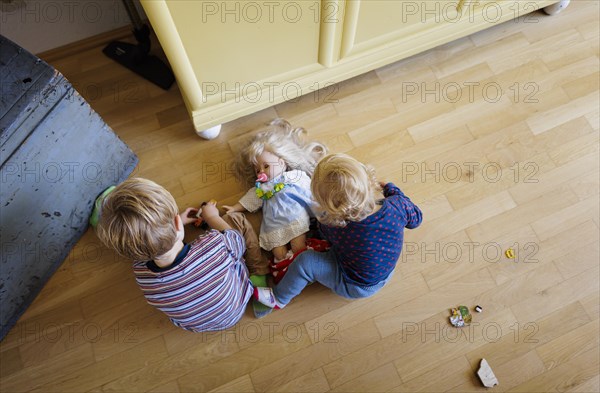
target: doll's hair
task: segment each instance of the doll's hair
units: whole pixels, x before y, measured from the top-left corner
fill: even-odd
[[[328,153],[325,145],[314,141],[308,142],[303,138],[306,133],[305,128],[294,127],[286,120],[278,118],[271,122],[266,130],[259,133],[251,139],[249,143],[242,148],[239,159],[235,163],[235,173],[238,180],[246,187],[250,187],[255,184],[257,159],[265,150],[284,160],[287,170],[301,170],[311,177],[315,167],[320,159]]]
[[[318,216],[319,221],[329,226],[344,227],[349,222],[355,222],[362,221],[374,211],[377,198],[381,196],[381,188],[376,178],[374,169],[345,154],[332,154],[323,158],[316,167],[311,183],[311,190],[314,198],[318,205],[317,209],[322,212]]]

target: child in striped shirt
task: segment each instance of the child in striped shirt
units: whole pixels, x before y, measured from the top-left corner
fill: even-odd
[[[253,287],[248,273],[260,275],[268,272],[268,261],[262,257],[257,237],[249,223],[241,213],[220,217],[215,203],[209,203],[203,206],[201,216],[212,229],[188,244],[184,243],[184,225],[194,222],[197,209],[189,208],[179,215],[175,200],[167,190],[152,181],[139,178],[132,178],[119,185],[101,201],[100,215],[96,230],[102,242],[124,256],[133,260],[136,280],[148,302],[166,314],[174,324],[184,329],[196,332],[227,329],[239,321],[252,294]],[[246,251],[246,259],[242,258]]]

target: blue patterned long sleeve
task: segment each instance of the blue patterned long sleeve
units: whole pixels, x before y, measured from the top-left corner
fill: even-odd
[[[383,189],[384,195],[387,198],[393,196],[398,196],[406,213],[406,223],[405,227],[409,229],[413,229],[418,227],[422,221],[422,212],[397,186],[392,183],[387,183]]]
[[[422,211],[392,183],[388,183],[384,188],[384,199],[380,210],[372,214],[360,222],[350,222],[344,227],[332,227],[321,224],[320,227],[323,234],[331,243],[337,260],[341,267],[345,280],[362,285],[373,285],[387,278],[394,269],[402,251],[405,228],[413,229],[419,226],[422,221]]]

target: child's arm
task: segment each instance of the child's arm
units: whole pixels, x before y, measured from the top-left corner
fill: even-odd
[[[262,201],[256,194],[256,187],[254,187],[247,191],[247,192],[235,205],[231,206],[223,206],[227,213],[236,212],[246,212],[244,211],[254,212],[258,210],[262,207]]]
[[[402,198],[402,204],[404,205],[407,217],[407,223],[405,227],[409,229],[413,229],[418,227],[421,223],[423,218],[422,217],[422,212],[408,197],[404,196]]]
[[[204,221],[208,224],[210,228],[215,229],[219,231],[223,231],[227,229],[232,229],[219,215],[218,210],[216,206],[216,202],[209,202],[203,206],[201,216]]]
[[[185,225],[193,223],[197,220],[196,215],[198,211],[198,209],[189,207],[186,210],[181,213],[180,214],[181,221],[183,225]]]
[[[417,227],[421,224],[422,220],[422,213],[420,209],[405,195],[402,192],[397,186],[392,183],[387,183],[381,182],[380,185],[382,186],[384,195],[386,198],[392,196],[398,196],[406,215],[407,224],[404,226],[409,229],[413,229]]]
[[[201,213],[202,217],[210,227],[224,233],[224,240],[226,247],[229,251],[231,256],[236,260],[240,260],[246,250],[246,245],[243,237],[239,230],[233,229],[221,216],[220,218],[218,210],[216,207],[216,202],[212,201],[203,206]]]
[[[225,209],[226,213],[239,212],[245,212],[246,210],[246,208],[238,202],[232,206],[226,205],[221,206]]]
[[[381,182],[379,183],[383,191],[384,197],[387,197],[386,198],[390,196],[397,195],[404,196],[404,195],[400,189],[394,184],[390,182]]]

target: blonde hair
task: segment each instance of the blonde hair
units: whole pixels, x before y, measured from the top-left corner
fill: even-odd
[[[257,134],[241,151],[239,159],[235,162],[235,174],[238,179],[244,186],[249,187],[253,186],[255,182],[256,176],[255,168],[257,164],[257,159],[265,150],[284,160],[287,170],[299,169],[311,177],[317,163],[327,152],[326,146],[318,142],[304,142],[303,137],[307,132],[302,128],[294,128],[284,119],[277,118],[270,123],[268,129]]]
[[[96,229],[98,237],[108,247],[112,248],[123,256],[137,261],[144,260],[151,260],[164,254],[172,248],[176,241],[177,235],[175,224],[175,216],[179,213],[175,200],[169,192],[159,185],[149,180],[141,178],[131,178],[116,187],[102,202],[100,218]]]
[[[346,226],[348,222],[355,222],[363,220],[374,211],[377,197],[381,192],[381,188],[376,179],[374,170],[345,154],[332,154],[323,158],[318,164],[314,172],[311,184],[311,189],[314,198],[323,213],[318,220],[327,225],[341,227]]]

